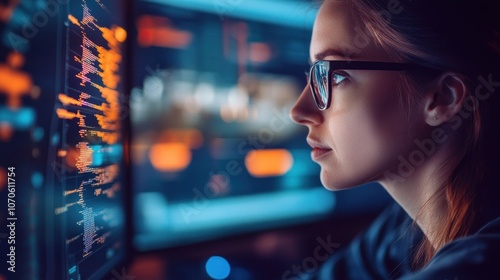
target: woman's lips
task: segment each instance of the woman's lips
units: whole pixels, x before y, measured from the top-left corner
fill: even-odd
[[[332,149],[316,140],[312,138],[307,138],[307,140],[308,144],[312,147],[311,156],[311,157],[313,160],[317,160],[323,157],[328,154],[332,151]]]
[[[319,159],[327,154],[332,151],[331,149],[317,148],[318,147],[314,148],[313,149],[311,152],[311,156],[313,160],[319,160]]]

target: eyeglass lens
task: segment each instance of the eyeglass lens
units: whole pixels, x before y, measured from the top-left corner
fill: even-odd
[[[323,109],[327,106],[328,102],[329,94],[328,95],[329,90],[328,81],[329,63],[318,62],[314,64],[311,71],[312,80],[311,81],[312,91],[315,100],[319,108]]]

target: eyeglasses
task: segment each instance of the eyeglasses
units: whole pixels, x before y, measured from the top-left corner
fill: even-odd
[[[337,60],[333,61],[319,60],[312,64],[307,78],[310,86],[313,97],[319,110],[325,110],[329,108],[331,101],[332,88],[331,81],[332,81],[331,76],[334,71],[341,70],[373,70],[396,71],[402,71],[423,68],[436,70],[436,69],[424,66],[418,64],[408,63],[384,62],[362,61],[353,61]]]

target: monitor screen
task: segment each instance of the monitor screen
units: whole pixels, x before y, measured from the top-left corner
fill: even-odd
[[[1,229],[0,243],[1,261],[0,279],[99,279],[108,274],[121,275],[120,264],[127,256],[126,179],[126,156],[128,106],[124,106],[126,102],[125,67],[127,33],[125,3],[111,0],[21,0],[0,2],[0,131],[1,153],[0,161]]]
[[[292,123],[289,117],[289,111],[305,85],[304,71],[308,70],[309,41],[316,8],[308,1],[153,1],[139,1],[134,16],[133,43],[133,87],[131,98],[133,191],[135,228],[134,245],[140,250],[161,249],[199,242],[246,232],[268,229],[313,221],[331,213],[335,203],[334,194],[324,189],[318,179],[319,167],[310,160],[310,149],[305,140],[306,130]]]

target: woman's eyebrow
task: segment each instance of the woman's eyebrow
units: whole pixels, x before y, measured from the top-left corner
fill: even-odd
[[[353,59],[353,57],[352,55],[348,56],[343,52],[339,50],[332,48],[330,48],[323,51],[314,55],[315,61],[319,60],[323,60],[326,57],[331,56],[335,56],[344,59]],[[309,64],[311,65],[313,62],[310,57],[309,60]]]

